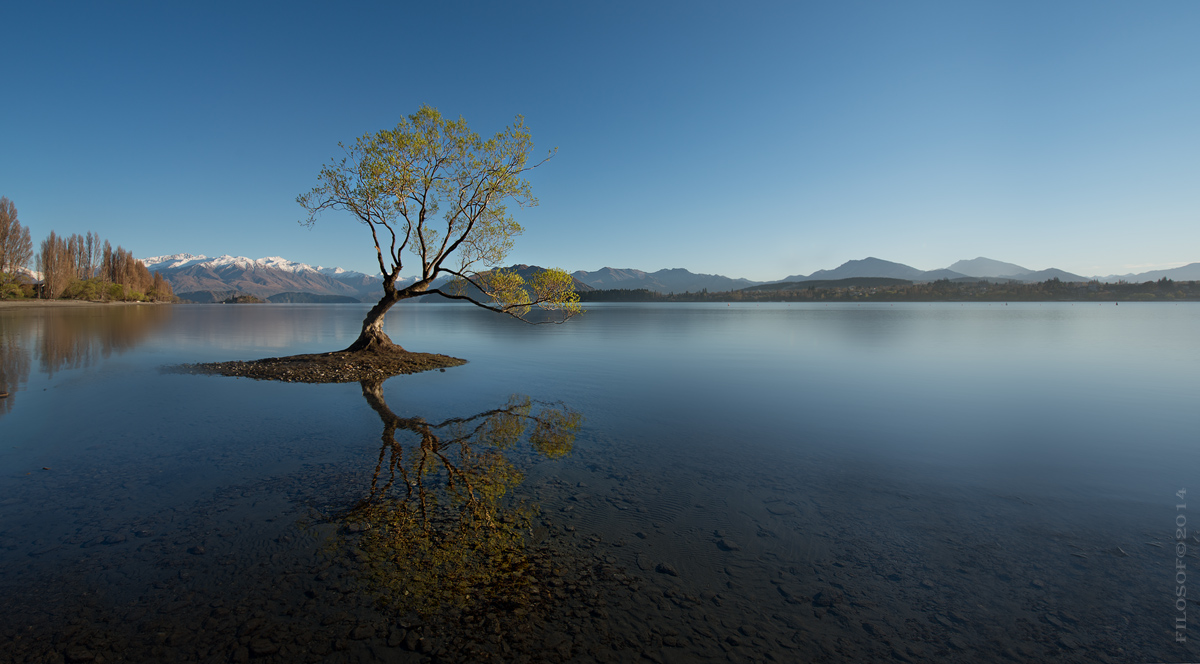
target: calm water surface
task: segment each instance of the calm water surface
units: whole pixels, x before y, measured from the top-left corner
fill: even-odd
[[[381,386],[291,384],[165,372],[172,365],[333,350],[351,342],[368,305],[173,306],[0,309],[0,479],[0,621],[13,661],[823,661],[1186,661],[1198,659],[1188,635],[1197,620],[1191,576],[1200,542],[1190,531],[1189,492],[1200,494],[1200,307],[1195,304],[884,304],[880,305],[598,305],[563,326],[530,326],[455,304],[402,306],[389,315],[389,334],[406,348],[466,358],[466,366],[386,380]],[[427,579],[408,568],[385,590],[370,575],[369,534],[385,531],[350,510],[387,481],[389,453],[421,448],[417,419],[447,426],[434,432],[449,456],[428,475],[484,484],[516,477],[488,514],[520,531],[523,567],[489,576],[497,592],[465,589],[450,609],[429,613]],[[531,419],[563,411],[583,416],[567,450],[548,453]],[[527,434],[486,454],[484,438],[519,420]],[[516,394],[534,404],[523,416],[500,415]],[[477,552],[486,539],[438,537]]]

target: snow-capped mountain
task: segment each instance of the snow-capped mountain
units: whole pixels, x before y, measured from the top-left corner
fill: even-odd
[[[314,272],[338,279],[378,279],[378,277],[337,267],[310,266],[310,265],[276,256],[254,259],[238,256],[224,255],[212,258],[202,255],[178,254],[139,259],[152,271],[175,270],[195,266],[202,266],[215,269],[230,266],[248,270],[259,269],[271,269],[294,273]]]
[[[27,267],[17,267],[15,271],[19,280],[29,283],[37,283],[41,281],[43,277],[42,273]]]
[[[140,259],[151,272],[161,273],[171,284],[174,291],[185,298],[187,293],[210,291],[238,291],[264,298],[281,293],[291,292],[346,296],[362,300],[373,300],[378,297],[382,281],[380,277],[336,267],[313,266],[279,257],[251,258],[227,255],[211,258],[206,256],[182,253]]]

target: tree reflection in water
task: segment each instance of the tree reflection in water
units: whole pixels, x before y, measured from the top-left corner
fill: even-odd
[[[14,406],[16,393],[27,383],[31,369],[31,350],[36,359],[39,372],[53,378],[56,372],[90,367],[115,353],[120,354],[140,344],[169,320],[173,312],[169,305],[94,305],[78,307],[0,311],[0,393],[9,395],[0,399],[0,416],[10,412]]]
[[[8,325],[0,325],[0,416],[10,412],[15,400],[13,396],[28,380],[30,369],[30,355],[23,345],[15,327]]]
[[[355,553],[364,579],[388,608],[428,615],[443,609],[467,609],[484,603],[504,605],[513,610],[528,602],[526,590],[532,580],[527,540],[535,509],[512,498],[511,492],[523,479],[523,474],[509,457],[524,450],[523,440],[535,455],[553,459],[569,454],[583,417],[560,403],[546,403],[515,394],[505,406],[468,416],[431,423],[420,417],[399,417],[386,405],[380,380],[361,382],[363,396],[383,421],[382,444],[368,495],[339,518],[350,533],[358,533]]]

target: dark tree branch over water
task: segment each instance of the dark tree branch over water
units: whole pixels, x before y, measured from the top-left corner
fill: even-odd
[[[392,129],[366,135],[344,149],[346,156],[325,166],[318,175],[319,185],[296,200],[310,213],[304,223],[311,226],[319,213],[328,210],[348,211],[369,229],[383,283],[383,296],[365,317],[359,338],[345,350],[351,352],[398,349],[383,330],[384,315],[398,301],[433,293],[522,319],[534,307],[555,311],[560,323],[580,311],[571,276],[562,269],[550,269],[527,282],[517,274],[493,268],[501,264],[522,229],[509,212],[508,203],[523,207],[536,205],[529,182],[522,177],[543,162],[531,163],[532,138],[519,115],[514,124],[485,141],[469,129],[465,121],[444,119],[436,109],[425,106]],[[416,258],[417,281],[402,287],[398,284],[408,256]],[[456,277],[450,287],[433,287],[434,281],[441,275]],[[468,293],[472,285],[490,299],[483,302]]]

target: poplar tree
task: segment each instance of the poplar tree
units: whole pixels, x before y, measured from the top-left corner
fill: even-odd
[[[32,245],[29,229],[20,224],[16,207],[8,197],[0,197],[0,284],[16,281],[19,269],[27,268],[33,256]]]

